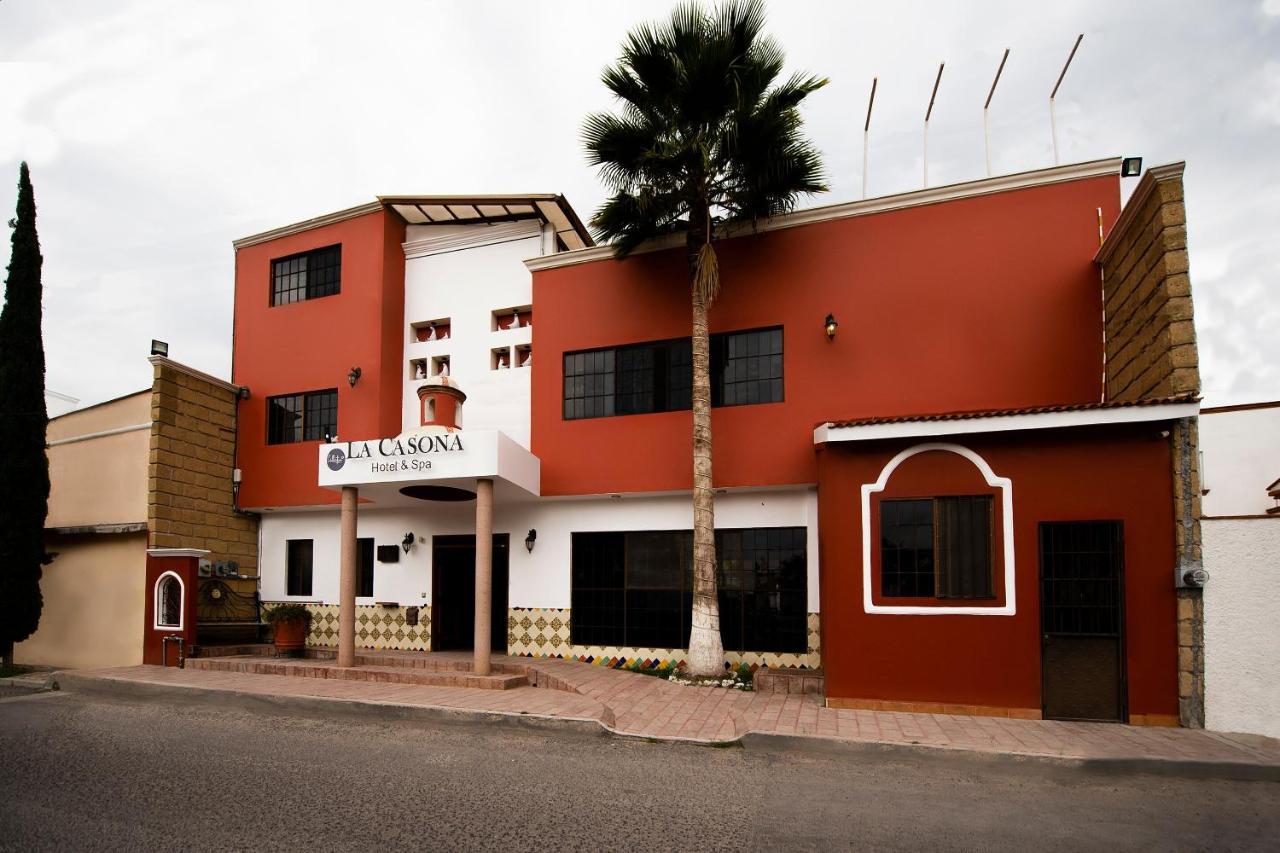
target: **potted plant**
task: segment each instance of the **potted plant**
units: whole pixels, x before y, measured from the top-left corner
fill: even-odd
[[[273,627],[274,645],[278,656],[297,656],[304,648],[309,625],[310,613],[303,604],[285,603],[268,610],[264,615],[264,621]]]

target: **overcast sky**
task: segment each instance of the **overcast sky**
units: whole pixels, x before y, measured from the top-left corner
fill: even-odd
[[[562,192],[586,220],[604,196],[580,149],[579,130],[584,113],[611,105],[598,77],[632,24],[666,15],[671,2],[277,2],[273,0],[0,0],[0,209],[11,212],[19,160],[31,164],[43,247],[48,388],[94,403],[150,385],[149,340],[167,339],[172,357],[221,377],[230,373],[234,238],[397,193]],[[872,130],[870,196],[917,189],[921,181],[921,123],[938,62],[947,62],[929,135],[931,185],[984,176],[981,106],[1004,47],[1013,49],[991,109],[992,159],[996,174],[1052,165],[1047,96],[1078,32],[1086,36],[1059,94],[1057,111],[1062,162],[1141,154],[1147,166],[1185,159],[1192,274],[1206,405],[1280,398],[1280,0],[1215,0],[1211,2],[905,3],[785,2],[771,4],[769,29],[785,47],[789,67],[828,76],[832,83],[806,102],[807,131],[825,156],[832,191],[810,205],[860,197],[863,117],[872,76],[880,77]]]

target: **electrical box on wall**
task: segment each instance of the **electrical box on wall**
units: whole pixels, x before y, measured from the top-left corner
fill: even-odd
[[[394,545],[379,545],[376,549],[376,557],[378,562],[387,563],[394,563],[399,562],[400,556],[400,547]]]

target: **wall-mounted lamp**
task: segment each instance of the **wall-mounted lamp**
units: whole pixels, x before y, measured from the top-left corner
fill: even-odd
[[[536,529],[530,529],[525,539],[525,547],[530,554],[534,548],[537,536]]]
[[[1143,157],[1127,157],[1122,159],[1121,173],[1121,177],[1136,177],[1140,175],[1142,171]]]
[[[407,532],[402,539],[401,545],[405,553],[407,554],[414,543],[415,535],[411,532]]]
[[[350,387],[354,387],[362,376],[362,371],[360,367],[356,366],[357,367],[352,367],[347,376]]]
[[[836,334],[838,323],[835,318],[834,315],[829,313],[826,317],[824,323],[824,327],[825,333],[829,340],[833,340]]]
[[[245,400],[249,399],[250,395],[250,388],[247,386],[240,386],[238,389],[237,394],[240,399]]]
[[[155,356],[168,357],[169,346],[166,342],[154,339],[152,339],[151,344],[150,354]]]

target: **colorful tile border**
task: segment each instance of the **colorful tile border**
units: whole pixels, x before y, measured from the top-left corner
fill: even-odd
[[[566,608],[510,608],[508,618],[508,653],[514,656],[566,658],[615,667],[629,666],[636,662],[646,669],[684,661],[686,650],[587,646],[572,644],[570,640],[570,610]],[[807,618],[808,646],[806,653],[725,653],[726,662],[735,667],[745,663],[752,667],[817,669],[821,666],[820,643],[820,619],[818,613],[809,613]]]
[[[419,625],[411,626],[406,623],[405,607],[392,608],[375,605],[356,605],[356,645],[361,648],[412,651],[431,651],[431,614],[429,606],[419,606]],[[338,641],[338,604],[305,604],[311,615],[310,628],[306,643],[308,647],[336,648]],[[263,602],[264,610],[283,602]]]

